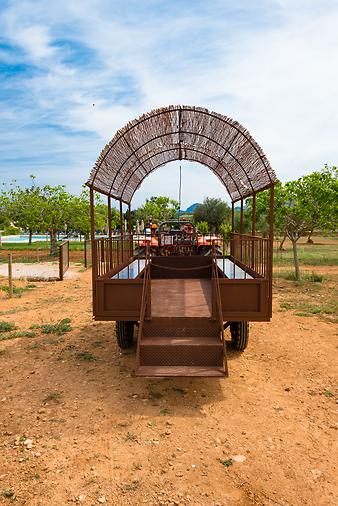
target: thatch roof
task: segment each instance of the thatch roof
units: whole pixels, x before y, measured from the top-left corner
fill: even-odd
[[[277,178],[261,148],[242,125],[228,117],[198,107],[182,106],[171,106],[154,110],[130,122],[118,131],[102,151],[90,174],[87,185],[102,193],[109,195],[126,203],[130,202],[135,192],[147,176],[155,169],[171,161],[180,159],[199,162],[209,167],[224,185],[233,201],[249,196],[256,192],[269,187],[277,182]]]

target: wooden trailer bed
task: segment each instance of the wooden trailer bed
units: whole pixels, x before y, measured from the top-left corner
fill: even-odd
[[[223,321],[228,321],[233,319],[240,321],[260,321],[269,320],[269,299],[267,295],[269,290],[269,282],[253,269],[230,256],[214,259],[206,257],[191,257],[150,257],[150,268],[151,300],[160,300],[163,307],[162,311],[173,312],[167,303],[170,299],[179,313],[182,314],[181,301],[189,299],[189,294],[193,295],[192,285],[199,276],[208,274],[208,279],[211,280],[211,262],[217,262]],[[95,282],[96,295],[94,309],[94,316],[95,320],[139,321],[140,317],[143,279],[147,259],[132,257],[121,265],[109,270],[97,278]],[[199,271],[201,264],[209,265],[209,273]]]

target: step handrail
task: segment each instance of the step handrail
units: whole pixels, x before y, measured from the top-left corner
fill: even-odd
[[[137,350],[136,357],[137,363],[137,367],[141,366],[140,365],[140,343],[142,338],[144,322],[146,317],[146,311],[148,303],[149,288],[150,278],[150,265],[151,261],[148,244],[147,244],[145,259],[144,277],[143,282],[140,313],[139,333],[138,331]]]
[[[219,329],[223,346],[223,364],[224,370],[227,374],[226,350],[226,347],[223,322],[221,298],[219,280],[217,261],[216,250],[214,242],[213,241],[212,250],[212,278],[214,282],[215,289],[216,309],[218,319]]]

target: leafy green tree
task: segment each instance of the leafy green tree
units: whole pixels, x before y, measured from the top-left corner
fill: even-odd
[[[292,244],[295,273],[296,280],[301,280],[297,244],[299,239],[306,234],[310,226],[307,213],[302,201],[302,197],[304,190],[300,180],[283,183],[278,183],[275,187],[275,195],[274,218],[275,233],[284,234],[289,238]],[[257,225],[262,222],[265,229],[269,219],[269,191],[264,191],[257,194],[256,201],[256,207]]]
[[[326,164],[321,171],[316,171],[304,176],[297,181],[299,188],[299,204],[303,207],[304,213],[309,225],[309,232],[307,242],[312,244],[311,236],[316,228],[324,232],[337,230],[338,226],[338,170],[336,166],[330,167]]]
[[[62,231],[67,231],[69,223],[70,223],[72,214],[72,196],[66,191],[65,186],[61,185],[55,186],[46,185],[41,190],[42,197],[41,208],[43,228],[50,234],[50,255],[56,255],[57,249],[57,234]]]
[[[143,220],[146,224],[151,217],[153,221],[161,222],[176,218],[179,207],[179,203],[175,200],[165,196],[154,197],[154,196],[149,199],[147,199],[144,205],[135,210],[135,220]]]
[[[5,229],[10,224],[9,209],[9,199],[8,194],[6,190],[2,190],[0,194],[0,229]]]
[[[230,224],[228,224],[224,223],[220,225],[219,230],[220,234],[222,235],[225,247],[228,249],[231,238],[232,228]]]
[[[256,220],[255,218],[256,226],[256,230],[260,232],[264,238],[269,235],[269,225],[270,195],[268,190],[267,190],[256,194]],[[246,202],[244,214],[244,227],[246,232],[251,232],[252,222],[252,198],[247,198]],[[275,232],[278,236],[280,233],[279,224],[277,224],[275,219]],[[236,230],[240,230],[239,229],[236,225]],[[236,224],[236,218],[235,221]]]
[[[12,182],[6,192],[3,192],[3,201],[5,209],[6,209],[5,214],[8,220],[16,225],[16,226],[28,231],[29,235],[29,244],[31,244],[33,233],[41,231],[43,227],[42,212],[41,206],[42,200],[41,188],[35,184],[35,176],[31,175],[31,186],[27,188],[22,188],[16,184],[16,180]]]
[[[200,233],[203,235],[207,235],[209,232],[209,226],[208,222],[205,221],[201,221],[196,223],[196,227],[199,233]]]
[[[221,224],[225,222],[229,222],[231,214],[231,211],[227,203],[219,199],[206,197],[201,205],[200,203],[194,210],[193,216],[195,223],[203,221],[207,222],[210,228],[214,229],[217,233]]]

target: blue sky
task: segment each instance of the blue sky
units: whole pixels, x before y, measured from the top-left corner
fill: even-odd
[[[247,127],[266,153],[281,180],[292,179],[319,168],[325,163],[337,164],[338,152],[337,134],[338,130],[338,2],[334,0],[169,0],[59,0],[55,3],[44,0],[0,0],[0,180],[6,182],[16,178],[20,184],[28,184],[29,174],[35,174],[41,184],[66,184],[70,191],[78,193],[101,149],[117,130],[128,121],[153,108],[173,104],[186,104],[206,107],[234,118]],[[209,196],[225,197],[224,189],[209,169],[185,161],[182,165],[183,177],[183,207]],[[176,162],[159,169],[146,180],[135,196],[135,206],[148,196],[165,193],[176,199],[178,191],[178,166]]]

